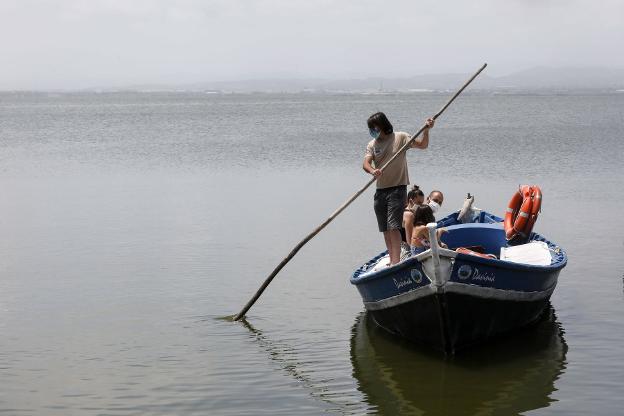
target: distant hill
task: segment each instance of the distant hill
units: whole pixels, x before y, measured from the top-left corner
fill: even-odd
[[[624,88],[624,68],[560,68],[537,67],[514,73],[513,74],[495,79],[495,87],[508,86],[520,88],[560,88],[581,89],[592,88],[590,89]]]
[[[367,92],[393,92],[436,91],[454,89],[463,84],[470,74],[425,74],[406,78],[387,78],[341,79],[337,80],[321,79],[265,79],[219,82],[211,82],[176,85],[138,85],[121,88],[125,90],[150,91],[202,91],[225,92]],[[611,90],[624,89],[624,68],[560,68],[536,67],[499,77],[493,77],[483,74],[476,79],[472,87],[473,90],[556,90],[575,90],[590,89]]]

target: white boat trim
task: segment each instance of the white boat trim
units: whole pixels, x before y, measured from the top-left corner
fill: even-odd
[[[436,287],[432,284],[430,284],[425,286],[381,300],[378,301],[364,302],[364,305],[367,310],[378,310],[385,309],[407,303],[416,299],[428,296],[437,292]]]
[[[536,301],[549,298],[552,294],[555,288],[556,284],[544,291],[537,291],[527,292],[478,286],[470,284],[453,282],[447,282],[444,286],[444,292],[462,294],[484,299],[492,299],[506,301]],[[429,285],[385,299],[377,301],[364,302],[366,310],[379,310],[386,309],[406,303],[439,292],[434,283]]]
[[[508,301],[534,301],[546,299],[551,296],[556,286],[556,284],[543,291],[534,291],[528,292],[494,288],[455,282],[449,282],[445,285],[447,293],[455,293],[468,295],[485,299],[492,299]]]

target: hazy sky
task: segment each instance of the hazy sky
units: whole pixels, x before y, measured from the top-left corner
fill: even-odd
[[[534,66],[624,66],[624,0],[457,0],[112,0],[0,0],[0,89],[40,89],[102,87],[152,83],[182,83],[259,78],[358,78],[371,76],[404,77],[426,73],[469,73],[487,61],[489,75],[502,75]]]

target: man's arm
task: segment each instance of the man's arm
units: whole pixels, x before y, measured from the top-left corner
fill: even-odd
[[[417,138],[413,141],[411,146],[412,148],[425,149],[428,147],[429,141],[429,131],[434,125],[434,119],[430,118],[426,120],[426,126],[427,126],[424,130],[421,137]]]
[[[363,168],[364,171],[377,177],[381,176],[382,172],[382,171],[373,167],[372,164],[373,156],[368,154],[364,157]]]

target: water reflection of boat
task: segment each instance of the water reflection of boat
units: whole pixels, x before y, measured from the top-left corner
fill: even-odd
[[[351,359],[359,390],[365,395],[371,408],[375,408],[379,414],[511,415],[549,406],[554,400],[550,396],[556,389],[554,384],[564,371],[567,348],[560,325],[557,321],[553,310],[549,307],[545,316],[533,327],[474,349],[468,354],[444,358],[428,350],[423,350],[409,343],[401,342],[377,327],[367,312],[358,315],[352,330],[351,343]]]

